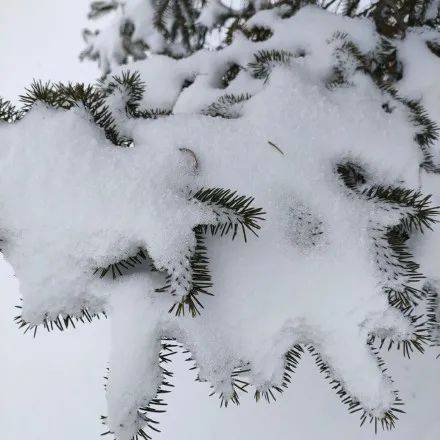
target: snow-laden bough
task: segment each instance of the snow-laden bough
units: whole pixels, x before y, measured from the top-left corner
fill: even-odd
[[[107,392],[108,403],[107,430],[119,439],[149,438],[148,427],[156,430],[152,414],[163,406],[160,396],[171,375],[164,366],[176,342],[189,350],[199,370],[199,380],[209,381],[223,403],[238,402],[240,392],[253,385],[256,397],[270,399],[285,388],[306,348],[349,409],[377,427],[393,428],[403,405],[377,351],[378,344],[396,344],[408,354],[428,342],[429,329],[412,311],[422,296],[419,270],[406,245],[409,237],[432,226],[438,211],[419,190],[420,175],[435,167],[432,149],[437,130],[422,108],[386,86],[368,70],[368,55],[381,47],[369,22],[352,22],[312,8],[304,8],[291,18],[281,19],[275,11],[260,12],[249,23],[272,29],[265,41],[254,42],[240,37],[220,52],[201,51],[180,61],[158,56],[139,64],[139,73],[124,72],[94,86],[33,83],[23,97],[24,107],[17,109],[7,102],[0,102],[0,220],[2,251],[19,279],[23,301],[19,324],[29,329],[63,327],[104,314],[111,318],[112,345]]]

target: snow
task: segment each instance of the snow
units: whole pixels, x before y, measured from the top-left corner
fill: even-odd
[[[352,71],[351,86],[330,91],[324,85],[336,60],[331,38],[336,30],[346,30],[368,51],[377,44],[369,23],[355,23],[308,7],[286,22],[263,12],[254,21],[272,25],[276,36],[263,44],[239,40],[219,53],[202,52],[181,61],[168,61],[158,56],[136,65],[148,87],[142,106],[172,108],[174,115],[156,120],[118,119],[118,127],[134,139],[134,147],[122,148],[112,145],[83,109],[55,110],[38,103],[19,123],[0,126],[0,189],[0,227],[5,240],[3,251],[18,278],[23,299],[23,318],[32,325],[67,314],[78,315],[85,307],[93,313],[106,312],[111,318],[112,338],[108,387],[108,427],[121,440],[130,440],[142,422],[137,411],[155,396],[160,384],[159,350],[161,338],[174,338],[190,350],[200,369],[200,376],[226,397],[232,393],[231,375],[236,368],[246,367],[253,386],[261,392],[281,382],[285,353],[296,344],[312,344],[330,366],[332,375],[372,414],[381,417],[395,402],[394,386],[383,372],[366,341],[372,333],[404,340],[411,332],[411,323],[400,314],[390,311],[372,249],[371,223],[384,227],[399,223],[403,212],[391,216],[378,204],[351,195],[334,172],[337,164],[351,160],[364,166],[376,184],[400,184],[411,189],[419,186],[419,165],[423,158],[413,139],[414,129],[408,123],[408,114],[400,107],[388,114],[381,108],[385,98],[365,76]],[[185,294],[167,295],[156,291],[164,282],[162,274],[147,271],[125,276],[115,281],[94,276],[94,270],[135,254],[139,247],[145,248],[158,270],[170,272],[193,245],[195,226],[217,224],[213,209],[190,198],[188,193],[204,187],[230,188],[255,198],[253,205],[263,207],[266,214],[259,237],[247,240],[207,237],[214,296],[203,298],[204,309],[199,317],[169,315],[170,306]],[[257,51],[274,48],[307,53],[281,66],[274,66],[267,81],[257,81],[245,70],[225,90],[219,87],[220,66],[236,61],[247,66]],[[241,90],[254,96],[241,104],[239,118],[223,119],[203,115],[203,110],[223,95]],[[310,246],[311,231],[302,221],[305,212],[323,233],[317,246]],[[199,166],[197,172],[180,149],[191,148]],[[195,78],[194,83],[180,92],[184,79]],[[118,109],[116,96],[110,97],[111,109]],[[318,37],[310,23],[323,31]]]
[[[110,378],[107,388],[107,394],[109,403],[108,415],[117,438],[130,439],[133,434],[133,426],[142,427],[142,421],[138,416],[138,408],[145,407],[156,396],[156,392],[161,382],[161,371],[157,361],[161,347],[160,331],[157,327],[158,323],[156,310],[145,301],[145,292],[150,291],[155,287],[147,277],[134,276],[128,281],[108,282],[107,289],[112,292],[111,301],[112,330],[112,348],[110,358]],[[121,358],[130,361],[121,363]]]
[[[93,275],[93,268],[102,267],[119,260],[122,255],[128,256],[136,253],[138,248],[146,244],[145,231],[149,231],[148,247],[151,254],[156,256],[158,266],[166,265],[172,257],[183,230],[190,234],[193,225],[201,222],[206,215],[179,195],[179,188],[172,188],[177,182],[186,184],[183,156],[177,150],[154,155],[151,149],[147,153],[140,145],[133,149],[116,149],[106,141],[104,135],[88,121],[83,111],[59,112],[38,106],[24,119],[12,127],[2,127],[5,160],[1,166],[5,185],[17,187],[20,197],[2,205],[4,236],[8,237],[4,247],[19,277],[24,301],[23,317],[30,323],[38,323],[47,312],[52,319],[60,313],[68,314],[78,312],[80,306],[99,313],[101,305],[100,295],[86,297],[88,285],[98,282]],[[173,218],[155,217],[173,208]],[[57,137],[53,135],[60,126],[64,127]],[[39,162],[35,162],[35,150],[39,150]],[[153,197],[158,189],[162,192],[160,197]],[[176,221],[182,230],[175,230]],[[102,216],[99,221],[97,211]]]
[[[426,41],[435,41],[438,36],[435,32],[429,29],[418,29],[410,33],[406,39],[399,44],[399,55],[402,59],[405,75],[399,83],[399,88],[403,94],[417,100],[421,101],[432,119],[436,122],[440,121],[440,108],[438,104],[440,99],[440,91],[438,85],[438,78],[440,74],[440,59],[431,52],[427,46]],[[440,268],[438,262],[440,257],[439,253],[440,245],[438,230],[438,226],[434,226],[435,233],[414,237],[412,245],[417,261],[421,264],[422,272],[429,278],[433,280],[439,280]],[[440,205],[440,195],[439,188],[440,180],[438,174],[427,173],[422,170],[419,185],[424,192],[432,195],[434,205]],[[438,139],[433,150],[434,161],[438,165],[440,158],[440,144]],[[432,8],[439,6],[437,1],[431,3]],[[416,60],[423,59],[423,62],[414,62],[410,60]]]
[[[440,6],[440,1],[438,0],[432,0],[427,11],[426,16],[429,19],[434,19],[437,17]]]

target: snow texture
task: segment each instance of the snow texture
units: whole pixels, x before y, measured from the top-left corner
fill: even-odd
[[[347,67],[351,86],[329,89],[326,84],[337,61],[335,31],[347,33],[363,52],[373,51],[378,42],[371,22],[347,19],[313,8],[304,8],[292,18],[281,20],[274,11],[259,12],[250,22],[272,28],[274,37],[257,44],[237,35],[232,45],[218,52],[201,51],[180,61],[157,55],[133,65],[147,85],[140,107],[145,110],[164,109],[173,112],[170,116],[151,119],[124,117],[124,93],[107,98],[120,132],[134,141],[130,147],[115,147],[80,105],[68,111],[36,103],[24,118],[12,124],[0,124],[0,223],[3,253],[14,268],[23,298],[23,320],[33,325],[62,316],[80,316],[85,308],[91,315],[104,312],[111,317],[113,338],[108,387],[108,428],[120,440],[131,440],[144,421],[138,408],[147,406],[160,389],[163,373],[159,361],[162,340],[174,339],[188,349],[200,370],[200,379],[209,381],[226,402],[234,397],[234,371],[241,370],[260,394],[283,382],[287,353],[300,343],[312,345],[334,378],[370,416],[382,418],[398,401],[394,388],[368,342],[372,335],[405,341],[413,332],[413,322],[391,306],[383,290],[388,282],[378,267],[372,239],[372,226],[383,229],[397,224],[409,213],[402,207],[394,211],[369,199],[353,196],[336,172],[337,165],[347,162],[361,164],[375,184],[420,188],[422,153],[416,144],[408,110],[395,101],[392,113],[382,107],[391,98],[378,89],[368,76]],[[198,317],[168,313],[175,303],[184,299],[188,288],[180,290],[179,271],[172,294],[162,287],[196,246],[196,227],[219,224],[218,207],[191,198],[200,188],[227,188],[255,198],[251,205],[265,209],[258,238],[248,233],[246,244],[239,230],[237,237],[206,234],[205,240],[212,280],[210,295],[202,295],[203,309]],[[402,56],[407,56],[407,84],[402,84],[403,94],[423,93],[428,110],[437,111],[439,61],[426,49],[424,55],[432,67],[432,75],[424,76],[410,60],[423,45],[423,32],[402,42]],[[150,265],[114,280],[98,277],[94,271],[135,255],[144,248],[157,271],[150,270]],[[258,78],[252,67],[256,52],[269,49],[284,50],[291,54],[286,62],[269,64],[267,77]],[[438,275],[438,246],[432,234],[420,248],[432,247],[423,263],[429,274]],[[224,118],[211,116],[212,104],[218,103],[217,111],[231,111],[226,95],[249,94]],[[236,62],[245,67],[225,89],[220,81],[227,68]],[[438,193],[437,176],[422,175],[425,192]],[[423,78],[427,81],[415,91],[410,88]]]

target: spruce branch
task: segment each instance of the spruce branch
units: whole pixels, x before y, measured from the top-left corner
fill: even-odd
[[[377,82],[378,86],[387,94],[398,102],[402,104],[408,109],[410,122],[413,124],[416,129],[416,133],[414,136],[414,140],[419,146],[424,156],[424,160],[421,166],[425,171],[439,173],[440,169],[434,162],[431,149],[435,142],[439,139],[440,133],[440,128],[437,123],[432,120],[426,110],[420,102],[402,97],[398,94],[397,90],[388,83]]]
[[[235,79],[242,69],[242,68],[239,64],[235,63],[234,63],[230,65],[229,65],[227,69],[221,78],[221,83],[223,88],[227,88],[231,82]]]
[[[196,21],[201,11],[203,4],[198,4],[188,0],[158,0],[155,6],[153,25],[167,42],[171,43],[165,51],[169,56],[176,58],[189,54],[201,48],[205,42],[206,32],[206,28],[202,26]],[[172,44],[182,45],[185,53],[182,53]]]
[[[379,223],[371,221],[370,228],[378,270],[382,273],[384,281],[383,288],[391,305],[403,311],[418,304],[424,293],[417,286],[424,277],[419,271],[419,267],[409,249],[407,243],[410,236],[415,232],[423,233],[427,229],[432,229],[432,225],[438,221],[439,207],[431,206],[431,196],[425,196],[418,191],[399,187],[378,185],[373,185],[369,183],[370,178],[365,170],[357,164],[348,161],[337,165],[336,171],[346,187],[353,192],[360,198],[377,204],[380,210],[398,213],[398,223],[393,226],[383,226]]]
[[[228,189],[216,188],[203,188],[192,195],[192,199],[196,200],[209,207],[213,210],[217,220],[214,225],[203,225],[202,228],[205,233],[209,231],[212,235],[220,234],[221,237],[231,234],[233,240],[237,235],[240,229],[245,243],[247,240],[247,231],[258,237],[257,231],[261,228],[258,222],[263,221],[265,213],[262,208],[256,208],[252,206],[255,198],[248,196],[240,196],[234,191]]]
[[[419,101],[400,96],[397,90],[393,87],[393,83],[402,78],[402,66],[397,57],[397,49],[388,39],[382,38],[375,53],[367,56],[363,54],[355,43],[350,40],[348,34],[341,32],[336,32],[328,43],[336,42],[338,45],[335,50],[335,56],[338,62],[334,67],[332,76],[326,84],[330,89],[350,84],[348,77],[344,56],[348,56],[355,64],[355,70],[359,70],[371,76],[378,88],[386,95],[407,108],[409,115],[409,119],[416,131],[413,139],[419,146],[424,156],[424,160],[421,166],[429,172],[440,172],[440,168],[434,164],[431,149],[434,143],[439,139],[440,131],[438,124],[433,121],[426,110]]]
[[[144,109],[138,110],[138,111],[134,116],[134,117],[146,119],[157,119],[163,117],[169,116],[172,114],[172,110],[163,108],[155,108],[153,109]]]
[[[346,32],[336,31],[327,42],[336,46],[334,50],[334,55],[336,59],[336,63],[333,67],[332,75],[327,79],[326,86],[331,90],[340,87],[351,85],[349,78],[352,70],[356,71],[360,70],[364,72],[368,70],[368,60],[362,53],[358,47],[350,38]],[[349,70],[347,66],[351,67]]]
[[[131,144],[131,140],[121,137],[117,130],[114,118],[109,108],[106,104],[104,94],[91,85],[86,86],[82,83],[76,84],[69,83],[66,85],[60,83],[56,87],[56,95],[58,98],[59,107],[69,109],[73,107],[82,107],[89,113],[96,125],[102,128],[106,136],[114,145],[121,146],[127,146]]]
[[[342,4],[341,13],[346,16],[353,17],[355,16],[357,12],[360,5],[360,0],[343,0]]]
[[[373,79],[380,88],[387,87],[391,87],[392,84],[403,78],[403,64],[399,61],[397,48],[390,39],[381,38],[374,52],[370,57],[369,64],[369,70]]]
[[[230,94],[226,94],[222,96],[215,102],[211,104],[205,109],[202,112],[203,114],[214,117],[220,117],[228,119],[234,119],[240,117],[240,111],[239,104],[242,104],[252,98],[252,94],[244,93],[239,95]]]
[[[126,146],[130,145],[132,141],[124,138],[119,135],[114,118],[108,106],[106,105],[104,92],[90,85],[84,85],[83,83],[53,84],[49,82],[34,81],[26,90],[26,94],[19,96],[23,106],[20,118],[30,111],[37,102],[41,102],[50,107],[62,110],[69,110],[75,107],[81,108],[87,111],[94,123],[103,130],[107,139],[117,146]]]
[[[399,211],[401,218],[399,229],[406,234],[410,234],[415,231],[423,232],[427,229],[431,230],[433,225],[438,222],[437,217],[440,213],[440,207],[431,205],[431,195],[425,195],[420,192],[421,191],[388,185],[386,186],[377,184],[373,185],[369,184],[370,179],[367,173],[360,165],[348,161],[340,163],[336,166],[336,171],[339,176],[346,187],[357,194],[361,198],[380,204],[381,209],[388,211]]]
[[[347,408],[350,414],[360,413],[360,427],[367,423],[373,425],[376,435],[380,426],[384,430],[390,430],[395,428],[399,413],[404,413],[402,407],[404,403],[399,397],[397,391],[394,391],[395,399],[391,407],[386,410],[380,418],[362,405],[357,398],[351,395],[346,389],[342,381],[335,376],[331,368],[324,360],[314,346],[306,345],[307,349],[314,359],[316,364],[320,371],[325,377],[329,381],[330,385],[342,402]],[[372,349],[377,359],[378,365],[382,370],[384,375],[386,371],[384,361],[378,355],[376,351]]]
[[[127,114],[132,115],[137,110],[139,103],[143,97],[145,90],[145,83],[141,80],[139,72],[122,71],[121,75],[113,75],[109,81],[101,80],[100,83],[107,96],[115,94],[118,91],[123,97],[125,102]]]
[[[427,282],[425,285],[423,290],[426,297],[426,312],[428,320],[428,325],[431,344],[436,347],[440,346],[440,303],[438,290],[433,282]]]
[[[432,53],[438,57],[440,57],[440,42],[438,41],[427,41],[426,44]]]
[[[20,113],[10,101],[2,100],[4,99],[0,98],[0,121],[7,123],[12,123],[16,121],[16,120],[20,118]]]
[[[258,79],[268,80],[272,71],[274,67],[281,65],[288,65],[294,56],[293,54],[289,52],[284,50],[279,50],[274,49],[270,50],[261,50],[254,54],[254,61],[248,63],[247,67],[254,77]]]
[[[407,245],[408,235],[401,230],[400,226],[388,229],[382,237],[390,251],[387,254],[376,240],[375,245],[378,265],[380,269],[383,264],[382,270],[387,279],[384,290],[388,297],[390,305],[404,311],[408,310],[408,307],[415,307],[423,296],[422,291],[416,286],[425,278],[419,271],[419,265],[414,260],[414,258]]]
[[[175,349],[179,346],[175,344],[170,340],[163,340],[161,343],[161,349],[159,355],[159,364],[161,371],[161,382],[156,391],[156,396],[145,405],[139,408],[137,412],[138,421],[142,426],[132,438],[132,440],[152,440],[150,433],[152,431],[159,433],[160,431],[158,427],[159,423],[155,418],[155,415],[165,413],[167,404],[161,396],[170,393],[174,386],[170,381],[174,374],[163,366],[171,361],[171,357],[178,352]],[[108,418],[105,416],[101,416],[101,422],[105,427],[108,423]],[[115,433],[107,429],[101,436],[112,435]],[[109,377],[108,376],[103,378],[105,379],[104,388]]]
[[[394,348],[402,352],[403,356],[410,359],[412,354],[416,352],[423,354],[425,352],[425,348],[429,346],[431,342],[431,338],[429,326],[429,319],[427,320],[424,315],[412,315],[413,308],[409,305],[406,310],[402,310],[404,316],[410,320],[413,330],[408,337],[397,340],[389,337],[380,337],[374,334],[370,335],[368,342],[369,345],[377,347],[378,350],[385,348],[389,351]]]
[[[253,197],[239,196],[234,191],[217,188],[208,188],[189,195],[189,198],[204,205],[213,211],[216,219],[215,223],[211,225],[198,225],[193,229],[195,241],[194,247],[187,247],[175,261],[169,263],[164,267],[156,267],[146,249],[140,248],[135,254],[117,261],[105,267],[95,268],[93,272],[102,278],[109,276],[114,279],[146,265],[150,271],[158,271],[166,274],[164,285],[156,289],[156,293],[166,293],[179,298],[171,307],[169,312],[181,316],[188,312],[193,317],[199,315],[203,306],[200,299],[202,295],[212,295],[209,289],[213,286],[209,268],[209,259],[205,239],[207,233],[223,236],[232,235],[232,240],[241,232],[243,239],[247,242],[247,233],[250,232],[257,236],[257,231],[261,228],[258,222],[264,220],[264,211],[260,208],[252,207]]]
[[[200,295],[213,295],[209,290],[212,286],[211,276],[209,270],[209,259],[207,253],[207,248],[205,242],[205,235],[202,226],[197,226],[194,230],[196,243],[194,249],[188,249],[176,265],[171,266],[167,268],[167,274],[164,286],[155,290],[159,293],[168,293],[173,296],[177,296],[179,292],[182,299],[172,305],[169,311],[170,313],[174,312],[178,316],[185,315],[186,309],[193,318],[200,314],[200,310],[203,309],[203,305],[199,299]],[[184,292],[183,296],[181,292]]]
[[[240,366],[233,370],[230,376],[230,380],[231,392],[229,393],[223,392],[223,391],[219,393],[220,407],[224,407],[227,408],[230,402],[238,406],[240,403],[240,393],[248,393],[247,389],[250,385],[250,384],[243,375],[250,372],[250,369],[246,366]],[[210,393],[210,397],[216,394],[218,391],[214,390]],[[215,388],[212,385],[211,388]]]
[[[169,38],[169,33],[167,27],[167,18],[170,14],[171,10],[170,4],[172,0],[158,0],[156,6],[153,24],[163,35],[165,38]]]
[[[414,231],[418,231],[422,233],[427,229],[432,229],[432,225],[438,222],[437,217],[440,213],[440,207],[431,205],[431,195],[423,195],[420,191],[390,186],[376,185],[362,191],[362,194],[369,200],[385,202],[389,209],[397,210],[401,208],[405,211],[399,227],[409,234]]]
[[[367,181],[366,174],[365,170],[359,165],[351,161],[347,161],[342,163],[337,164],[336,168],[336,172],[339,176],[346,187],[351,190],[358,192],[361,188]]]
[[[49,82],[44,83],[40,80],[34,80],[29,87],[25,88],[26,93],[19,96],[20,100],[24,105],[22,109],[23,114],[25,114],[34,106],[36,102],[41,102],[51,107],[58,107],[59,94],[58,98],[55,90],[55,85]]]
[[[90,10],[87,16],[90,19],[94,19],[99,18],[104,15],[118,8],[119,4],[118,0],[99,0],[95,1],[92,1],[90,5]]]
[[[205,240],[206,234],[225,236],[231,235],[233,240],[240,232],[245,242],[247,241],[247,233],[250,232],[257,236],[257,231],[261,228],[258,222],[264,220],[264,211],[260,208],[256,208],[252,206],[254,198],[245,196],[240,196],[235,192],[228,189],[214,188],[202,188],[193,194],[189,193],[189,199],[202,204],[211,209],[216,219],[213,224],[196,226],[194,229],[195,247],[184,250],[175,262],[170,262],[167,267],[159,268],[167,273],[164,285],[155,291],[159,293],[167,293],[180,299],[171,306],[169,313],[174,312],[177,316],[184,315],[187,310],[193,318],[199,315],[203,306],[200,295],[212,295],[209,289],[213,286],[209,268],[209,260]]]
[[[155,119],[163,116],[167,116],[171,114],[171,110],[165,109],[141,109],[140,106],[142,100],[146,89],[146,84],[141,80],[139,72],[131,72],[128,70],[121,72],[121,75],[115,75],[108,79],[99,80],[99,86],[105,95],[107,100],[113,95],[119,94],[124,104],[124,109],[127,116],[132,118]]]
[[[76,324],[81,323],[90,323],[95,319],[107,318],[106,311],[90,313],[84,306],[78,314],[60,314],[55,318],[45,317],[40,325],[38,325],[29,323],[23,319],[21,314],[14,317],[14,321],[18,325],[19,329],[24,329],[24,334],[29,332],[32,333],[34,338],[36,337],[39,327],[42,326],[47,332],[51,332],[55,330],[64,331],[70,328],[68,327],[76,328]],[[19,305],[15,308],[21,310],[23,306]]]
[[[258,25],[248,26],[246,21],[241,17],[237,17],[231,25],[227,29],[226,39],[225,40],[227,45],[230,45],[232,43],[235,33],[239,32],[252,42],[260,42],[269,40],[273,35],[273,31],[269,27]]]
[[[268,404],[272,401],[276,401],[276,394],[282,394],[291,382],[292,376],[295,372],[298,366],[302,356],[304,352],[302,346],[297,344],[292,347],[284,356],[284,370],[281,384],[274,384],[263,388],[259,388],[255,390],[254,397],[257,402],[263,398]]]
[[[147,266],[152,272],[157,270],[154,265],[146,249],[139,248],[138,252],[133,255],[126,258],[120,260],[105,267],[99,268],[94,269],[94,275],[99,274],[100,278],[103,278],[107,276],[111,276],[113,280],[133,270],[133,269]]]
[[[243,27],[245,36],[250,40],[254,42],[260,42],[269,40],[273,35],[273,31],[269,28],[268,27],[255,25],[255,26],[250,27],[250,28],[246,26]]]

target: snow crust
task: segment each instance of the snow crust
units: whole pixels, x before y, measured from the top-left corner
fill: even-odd
[[[55,110],[38,103],[21,121],[0,125],[0,224],[3,253],[14,268],[23,298],[23,318],[32,325],[62,315],[78,315],[84,307],[92,313],[106,312],[111,318],[113,339],[107,396],[109,405],[108,424],[119,440],[130,440],[143,423],[136,410],[153,399],[162,380],[158,359],[162,339],[174,338],[190,350],[200,369],[200,376],[226,397],[232,396],[231,373],[244,366],[255,389],[263,391],[282,382],[285,353],[296,344],[312,344],[330,366],[333,376],[374,415],[382,416],[395,402],[394,386],[382,370],[366,341],[373,333],[403,339],[411,332],[411,321],[390,308],[382,289],[385,282],[377,267],[371,237],[371,223],[385,227],[400,223],[401,214],[392,215],[379,204],[352,196],[334,170],[339,163],[349,161],[362,164],[376,183],[419,188],[422,155],[415,142],[407,111],[399,106],[389,114],[381,107],[387,99],[362,73],[352,71],[352,86],[329,90],[325,84],[335,64],[335,43],[330,40],[336,31],[347,32],[363,51],[370,51],[378,44],[370,22],[345,19],[314,8],[304,8],[291,19],[282,20],[272,11],[259,12],[251,22],[271,27],[275,36],[258,44],[237,36],[232,45],[219,52],[202,51],[179,61],[159,56],[132,65],[148,85],[141,106],[146,109],[162,108],[174,111],[170,117],[154,119],[116,118],[119,130],[134,139],[134,146],[122,149],[112,145],[83,109]],[[198,318],[167,313],[176,298],[156,291],[164,282],[162,273],[145,271],[110,280],[97,277],[94,270],[135,254],[139,247],[146,249],[155,266],[163,271],[179,264],[183,252],[194,245],[194,227],[216,223],[213,209],[189,199],[188,192],[210,187],[229,188],[255,198],[254,205],[264,208],[265,217],[259,237],[249,237],[248,243],[220,236],[206,237],[214,294],[203,299],[204,310]],[[221,77],[232,62],[245,66],[253,61],[255,52],[266,49],[287,50],[294,55],[286,65],[273,66],[268,81],[256,79],[244,68],[227,88],[221,88]],[[248,93],[253,97],[238,104],[237,117],[229,119],[208,116],[204,110],[227,93]],[[406,93],[423,76],[411,62],[413,51],[420,51],[423,34],[411,36],[400,48],[407,59],[408,83],[401,86]],[[433,73],[415,93],[421,93],[429,108],[437,109]],[[423,188],[438,194],[437,177],[428,177]],[[181,148],[191,148],[199,165],[196,172]],[[311,230],[305,216],[322,232],[310,246]],[[108,104],[115,113],[119,103],[110,96]],[[437,73],[440,63],[425,54]],[[182,90],[185,80],[193,82]]]

